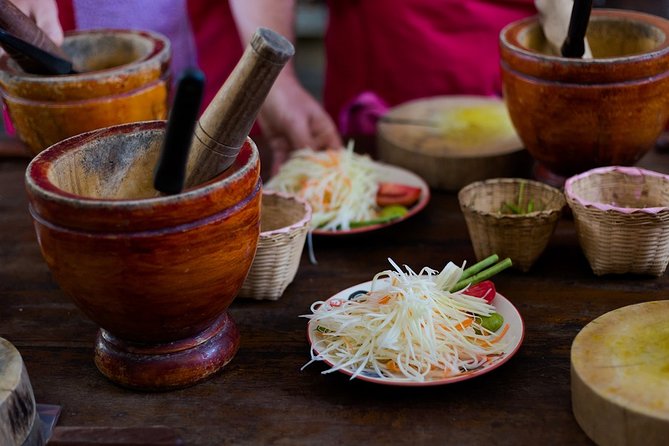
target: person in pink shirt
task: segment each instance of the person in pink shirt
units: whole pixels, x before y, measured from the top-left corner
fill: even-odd
[[[203,109],[215,95],[241,57],[243,47],[228,1],[214,0],[119,0],[111,1],[89,0],[11,0],[34,20],[59,45],[63,40],[63,30],[101,28],[124,28],[147,29],[163,33],[170,38],[173,54],[171,67],[176,75],[185,67],[198,66],[206,76]],[[310,146],[319,149],[330,147],[340,147],[342,143],[334,123],[316,99],[301,86],[295,75],[293,65],[289,64],[282,72],[274,87],[268,96],[258,117],[258,125],[252,131],[252,136],[257,137],[261,130],[264,143],[271,149],[274,156],[274,165],[278,166],[293,148]],[[287,27],[281,32],[289,38],[294,39],[293,29]]]

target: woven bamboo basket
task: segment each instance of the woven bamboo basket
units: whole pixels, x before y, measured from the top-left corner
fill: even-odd
[[[239,294],[243,298],[275,300],[280,298],[287,287],[293,280],[297,272],[311,219],[311,208],[306,202],[294,196],[277,192],[263,191],[261,217],[261,230],[256,253],[252,266]]]
[[[659,276],[665,272],[669,259],[669,176],[641,168],[612,166],[593,169],[568,179],[565,184],[565,194],[573,215],[579,242],[595,275],[632,273]]]
[[[476,257],[479,261],[493,254],[511,258],[514,268],[526,273],[544,251],[554,231],[565,204],[565,198],[560,190],[539,182],[517,178],[498,178],[472,183],[461,189],[458,195],[460,207],[464,215]],[[521,192],[521,183],[523,190],[521,204],[526,207],[529,199],[535,204],[530,212],[518,214],[503,212],[505,203],[517,203]]]

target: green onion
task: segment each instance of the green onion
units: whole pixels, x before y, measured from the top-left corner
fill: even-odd
[[[512,262],[510,258],[506,258],[490,267],[477,273],[472,276],[466,277],[460,279],[450,291],[459,291],[469,285],[475,284],[490,278],[502,271],[512,266]],[[484,259],[482,262],[486,261],[488,259]],[[474,268],[475,264],[471,267]]]
[[[535,202],[528,194],[526,190],[526,181],[519,182],[519,189],[516,203],[509,201],[502,203],[500,212],[504,214],[524,214],[533,212],[536,210],[541,210],[544,206],[540,200]]]
[[[472,276],[486,268],[496,263],[499,259],[498,254],[494,254],[484,259],[465,269],[460,279],[461,280],[465,279]]]

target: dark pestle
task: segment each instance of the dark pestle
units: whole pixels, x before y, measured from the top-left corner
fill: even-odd
[[[567,36],[561,48],[561,53],[563,57],[576,58],[581,58],[585,52],[585,45],[584,41],[592,8],[592,0],[574,0],[574,4],[572,9]]]
[[[183,188],[185,178],[187,158],[193,137],[193,132],[202,98],[204,86],[204,74],[197,68],[188,68],[182,73],[179,79],[175,96],[168,120],[159,160],[156,167],[154,177],[154,188],[165,194],[178,194]]]
[[[72,62],[45,51],[11,34],[0,28],[0,44],[10,57],[25,71],[32,74],[55,75],[76,74],[72,67]]]

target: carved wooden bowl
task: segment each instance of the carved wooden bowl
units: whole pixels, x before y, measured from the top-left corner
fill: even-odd
[[[669,118],[669,21],[652,15],[631,11],[593,9],[587,35],[594,59],[573,59],[550,55],[545,48],[547,43],[536,17],[520,20],[505,27],[500,34],[503,92],[513,124],[528,151],[542,166],[559,175],[568,176],[599,166],[612,165],[632,165],[653,147]]]
[[[71,59],[79,74],[55,76],[34,75],[25,73],[14,61],[6,56],[0,59],[0,91],[20,138],[35,155],[47,147],[68,137],[91,130],[129,122],[162,119],[166,118],[169,77],[170,47],[168,39],[158,33],[119,29],[113,30],[94,30],[74,32],[67,35],[62,48]]]
[[[28,166],[26,178],[30,207],[42,253],[56,281],[86,315],[101,327],[95,351],[96,364],[103,374],[121,385],[143,389],[163,389],[190,385],[212,374],[232,359],[238,347],[239,333],[226,311],[238,293],[252,264],[260,231],[259,217],[261,201],[258,152],[252,141],[247,140],[233,165],[211,181],[172,196],[158,196],[152,185],[153,169],[159,154],[164,128],[164,120],[110,127],[69,138],[40,153]]]

